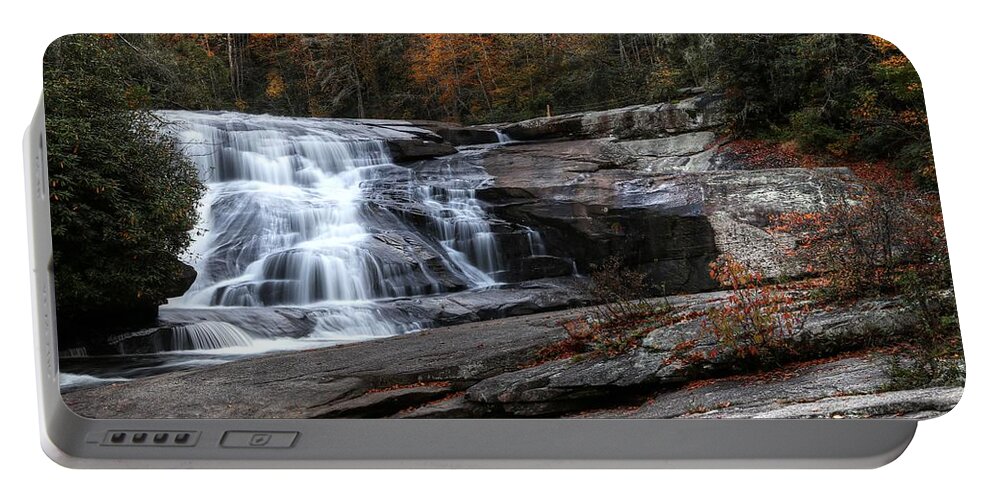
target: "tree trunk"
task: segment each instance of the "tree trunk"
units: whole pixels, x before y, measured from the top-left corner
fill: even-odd
[[[237,99],[241,99],[242,67],[242,59],[239,40],[229,33],[226,36],[226,43],[229,67],[229,75],[230,83],[233,95]]]

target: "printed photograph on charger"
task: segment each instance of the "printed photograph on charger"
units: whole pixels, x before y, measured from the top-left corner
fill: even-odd
[[[950,411],[962,394],[965,369],[922,84],[911,62],[891,42],[871,35],[463,34],[220,34],[92,34],[63,36],[50,45],[44,58],[44,93],[61,391],[70,410],[91,418],[928,418]]]

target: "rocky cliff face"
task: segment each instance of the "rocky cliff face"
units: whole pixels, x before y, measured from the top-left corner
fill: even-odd
[[[642,269],[672,292],[713,289],[707,267],[719,254],[729,254],[773,277],[792,274],[779,257],[794,241],[787,235],[769,234],[770,216],[788,212],[809,212],[821,210],[854,186],[850,172],[844,169],[773,168],[765,170],[744,165],[738,156],[725,152],[717,128],[720,122],[716,101],[703,95],[672,105],[641,106],[601,112],[535,119],[505,127],[511,137],[543,140],[509,144],[483,152],[479,161],[493,181],[478,193],[479,198],[489,202],[494,213],[505,220],[533,228],[543,234],[549,254],[573,257],[581,273],[610,256],[619,256],[628,266]]]
[[[721,124],[719,99],[712,95],[699,95],[674,104],[670,103],[632,106],[604,111],[584,112],[532,119],[504,126],[502,131],[515,140],[542,140],[567,138],[572,139],[598,137],[611,137],[621,140],[626,140],[645,137],[654,138],[663,134],[672,135],[699,130]]]

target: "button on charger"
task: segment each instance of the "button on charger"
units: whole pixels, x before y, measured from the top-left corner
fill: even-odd
[[[299,433],[297,432],[277,432],[255,431],[228,431],[223,435],[220,446],[230,448],[289,448],[293,446]]]

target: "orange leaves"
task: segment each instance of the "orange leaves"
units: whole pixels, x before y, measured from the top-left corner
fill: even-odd
[[[497,77],[506,74],[506,65],[499,59],[504,51],[498,50],[499,35],[461,34],[420,34],[421,42],[408,52],[412,79],[419,85],[435,89],[435,96],[448,113],[449,118],[458,120],[463,111],[476,113],[492,107],[493,94],[499,92]]]
[[[901,67],[906,65],[909,63],[909,59],[905,55],[900,54],[889,57],[880,62],[881,66],[889,68]]]
[[[708,352],[708,359],[718,358],[722,352],[760,364],[775,362],[778,357],[789,350],[789,346],[795,333],[801,328],[807,313],[806,307],[797,308],[791,296],[761,285],[764,279],[760,273],[750,271],[741,263],[732,258],[724,257],[711,264],[711,275],[724,286],[730,288],[731,293],[723,305],[711,308],[707,312],[707,318],[701,325],[701,333],[704,338],[714,338],[718,347]]]
[[[885,68],[899,68],[909,65],[909,60],[896,45],[882,38],[872,35],[868,35],[869,40],[877,51],[884,56],[879,65]]]
[[[927,124],[927,116],[925,112],[918,110],[904,110],[898,114],[897,120],[901,123],[910,126],[918,126]]]
[[[940,206],[935,195],[918,191],[911,177],[883,162],[861,162],[847,165],[861,181],[862,189],[844,194],[843,200],[819,213],[799,213],[781,214],[770,219],[771,231],[790,233],[798,240],[790,259],[800,268],[811,274],[822,274],[827,280],[827,290],[832,298],[843,299],[895,291],[895,280],[905,268],[942,260],[946,251]]]
[[[798,145],[791,142],[782,143],[764,140],[752,139],[739,139],[720,146],[718,150],[730,156],[743,164],[746,168],[753,169],[788,168],[814,168],[823,166],[824,162],[815,156],[800,152]]]
[[[881,37],[874,35],[866,35],[872,45],[879,51],[884,53],[886,52],[897,51],[899,50],[896,45]]]
[[[278,98],[284,94],[286,90],[286,84],[282,76],[274,70],[272,70],[267,73],[267,85],[265,91],[266,96],[271,99],[275,99]]]

